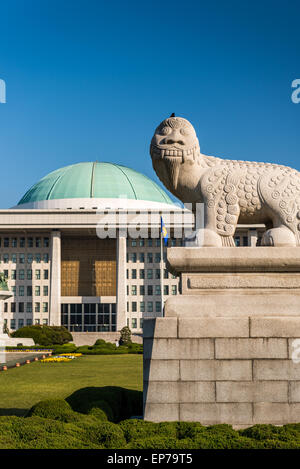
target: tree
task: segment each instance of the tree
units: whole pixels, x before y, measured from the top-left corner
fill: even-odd
[[[131,336],[131,331],[129,327],[127,326],[126,326],[122,328],[120,332],[120,337],[119,344],[122,345],[128,345],[132,343]]]

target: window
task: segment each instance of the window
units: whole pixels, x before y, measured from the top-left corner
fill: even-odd
[[[48,263],[49,261],[49,257],[48,253],[44,253],[43,255],[43,259],[44,263]]]
[[[33,246],[33,238],[31,237],[30,236],[27,240],[27,244],[29,248],[32,248]]]
[[[35,245],[37,248],[41,247],[41,238],[37,237],[35,241],[36,241],[35,244]]]
[[[148,279],[152,279],[153,277],[153,270],[151,269],[147,269],[147,277]]]
[[[13,293],[13,295],[16,295],[16,286],[14,285],[15,286],[11,286],[11,290]]]
[[[145,277],[145,270],[144,269],[140,269],[139,273],[139,277],[140,279],[144,279]]]
[[[25,262],[25,254],[21,253],[20,255],[19,253],[19,262],[20,264],[24,264]]]
[[[145,295],[145,286],[144,285],[140,285],[140,294],[141,296]]]
[[[177,278],[175,274],[174,276],[172,273],[171,277],[172,279],[176,279]]]
[[[26,305],[26,312],[28,313],[32,313],[32,304],[31,302],[27,302]]]
[[[156,279],[160,279],[160,269],[155,269],[155,277]]]
[[[247,236],[243,236],[243,246],[248,246],[248,237]]]
[[[9,261],[9,255],[8,254],[4,254],[3,257],[3,261],[6,265]]]
[[[24,319],[18,319],[18,328],[22,328],[24,325]]]
[[[48,302],[43,302],[43,312],[48,312]]]
[[[37,302],[35,304],[35,312],[40,312],[40,304],[41,303]]]
[[[27,280],[32,280],[32,269],[27,269]]]
[[[172,247],[176,247],[176,239],[171,239],[171,245]]]
[[[177,286],[176,285],[172,285],[171,289],[172,287],[171,293],[173,294],[171,295],[176,295],[177,293]]]
[[[147,262],[149,263],[153,263],[153,254],[151,253],[147,253]]]
[[[22,286],[19,286],[19,296],[24,296],[24,286],[20,285]]]
[[[44,237],[43,242],[43,247],[47,247],[45,248],[49,247],[49,237]]]
[[[46,281],[48,278],[48,269],[45,269],[43,272],[43,276]]]
[[[155,302],[155,309],[156,313],[160,313],[161,311],[161,302]]]
[[[147,311],[151,313],[152,311],[153,313],[153,302],[147,302]]]
[[[31,254],[27,254],[27,263],[32,264],[33,260],[33,255]]]
[[[130,260],[135,263],[136,261],[137,263],[137,254],[135,253],[131,253],[130,256]]]
[[[132,312],[137,312],[137,302],[132,302]]]
[[[161,295],[161,289],[160,285],[155,285],[155,295]]]
[[[16,319],[11,319],[10,322],[10,329],[14,329],[12,330],[16,329],[15,320]]]
[[[16,254],[12,254],[11,257],[11,259],[12,263],[16,264],[17,262],[17,255]]]
[[[8,279],[8,270],[6,269],[3,271],[5,279]]]
[[[240,237],[238,236],[234,238],[235,245],[238,247],[240,246]]]
[[[26,238],[22,237],[20,239],[20,247],[25,247],[25,239]]]
[[[16,279],[16,270],[11,270],[11,279],[14,280]]]
[[[143,329],[143,318],[140,318],[140,328]]]
[[[37,254],[36,253],[35,258],[36,263],[40,263],[41,261],[41,254]]]
[[[131,245],[132,247],[136,247],[137,246],[137,242],[136,239],[132,239],[131,241]]]
[[[152,285],[148,285],[147,288],[147,293],[149,296],[153,295],[153,286]]]
[[[145,240],[144,239],[140,239],[139,241],[139,245],[140,247],[144,247],[145,243]]]
[[[140,312],[143,312],[141,313],[145,312],[145,303],[146,302],[142,301],[140,303]]]
[[[4,312],[6,312],[7,314],[8,310],[8,304],[6,301],[4,304]]]
[[[137,277],[137,270],[136,269],[132,269],[132,279],[136,279]]]
[[[152,243],[153,245],[152,240],[152,239],[148,239],[148,247],[152,247]]]
[[[17,303],[13,302],[11,304],[11,312],[14,313],[16,312],[16,304]]]
[[[146,262],[145,261],[145,257],[144,253],[139,253],[139,261],[142,263]]]
[[[19,272],[19,280],[24,280],[25,276],[25,270],[23,269],[19,269],[18,274]]]
[[[30,318],[26,319],[26,324],[27,326],[31,326],[32,324],[32,319],[28,319]]]
[[[160,247],[160,238],[157,238],[156,241],[156,247]]]
[[[18,309],[19,313],[24,313],[24,304],[25,303],[21,302],[19,303],[18,304]]]
[[[127,284],[126,288],[127,292],[127,297],[129,294],[129,286]]]
[[[40,280],[41,276],[41,272],[38,268],[36,271],[35,269],[35,278],[36,280]]]
[[[164,295],[169,295],[169,286],[168,285],[164,285]]]
[[[9,239],[10,238],[6,237],[4,239],[4,247],[9,247]]]
[[[132,318],[132,328],[135,329],[137,328],[137,319],[136,318]]]
[[[48,323],[48,319],[43,319],[42,321],[43,325],[46,325],[47,327]]]
[[[160,253],[158,252],[156,253],[155,254],[155,263],[160,263],[161,259]]]
[[[12,238],[11,248],[12,247],[17,247],[17,238]]]
[[[135,296],[136,294],[137,296],[137,286],[136,285],[132,285],[131,288],[131,294]]]
[[[40,286],[35,286],[35,296],[40,296]]]
[[[40,319],[35,319],[35,325],[40,325]]]
[[[27,286],[27,296],[32,296],[32,286]]]
[[[126,269],[126,279],[129,279],[129,269]]]

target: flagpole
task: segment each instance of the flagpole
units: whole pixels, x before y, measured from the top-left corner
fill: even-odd
[[[161,253],[160,274],[160,278],[161,296],[161,316],[163,316],[164,301],[163,282],[163,242],[162,231],[162,227],[161,225],[160,235]]]

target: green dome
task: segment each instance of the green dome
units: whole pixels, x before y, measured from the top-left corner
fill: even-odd
[[[108,198],[123,198],[150,201],[167,204],[173,204],[172,200],[156,183],[146,176],[134,170],[124,166],[105,162],[84,162],[60,168],[48,174],[30,188],[18,203],[18,205],[27,204],[33,204],[37,202],[57,199]]]

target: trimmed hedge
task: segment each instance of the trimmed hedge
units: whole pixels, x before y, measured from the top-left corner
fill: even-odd
[[[67,343],[73,340],[72,336],[66,328],[62,326],[52,326],[36,325],[31,326],[26,326],[19,329],[12,333],[10,337],[19,338],[32,338],[36,344],[44,346],[48,346],[57,344],[60,345]]]
[[[39,402],[30,409],[25,417],[0,417],[0,449],[55,448],[60,449],[79,449],[83,448],[98,449],[250,449],[300,449],[300,424],[291,424],[278,427],[271,425],[256,425],[243,430],[236,431],[229,425],[215,425],[206,427],[197,422],[166,422],[156,423],[135,419],[122,420],[118,424],[106,420],[108,416],[116,420],[125,414],[130,415],[133,409],[137,412],[141,411],[140,393],[122,388],[110,387],[102,388],[86,388],[75,392],[66,400],[52,399]]]

